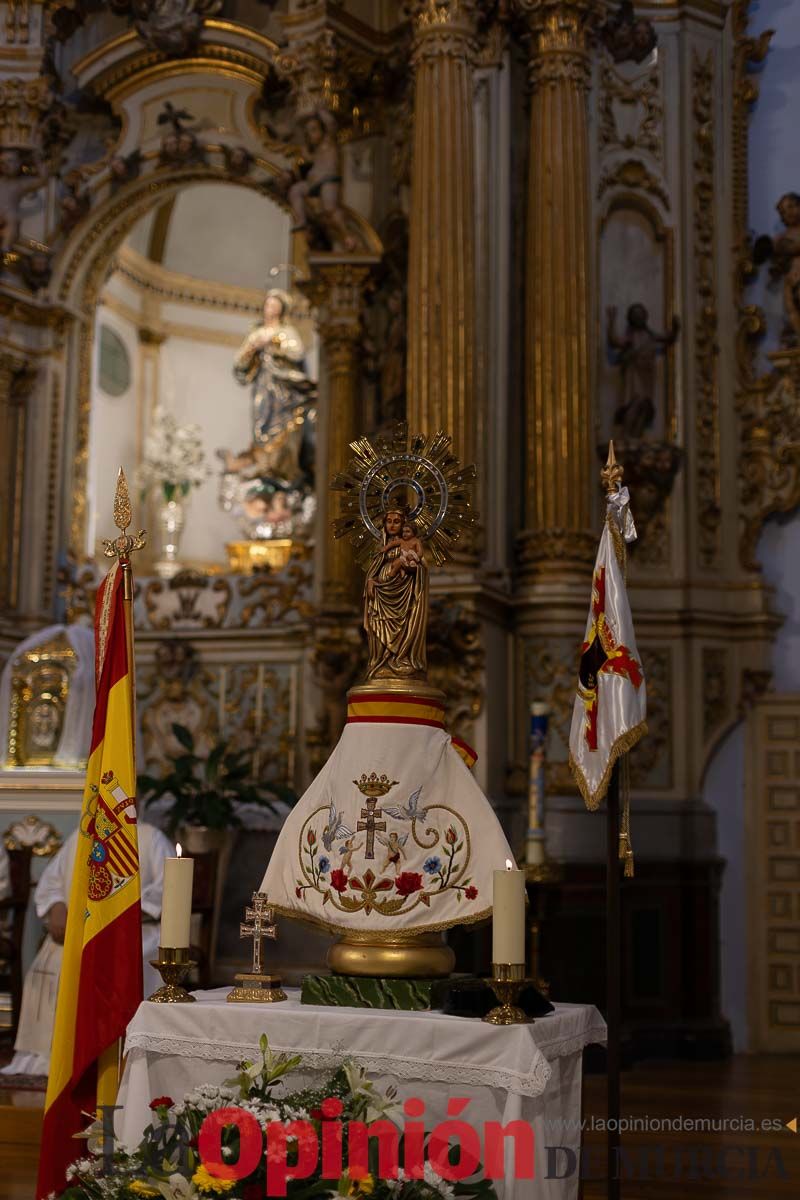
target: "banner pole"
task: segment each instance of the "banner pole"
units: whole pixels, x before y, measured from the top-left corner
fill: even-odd
[[[606,953],[607,1091],[607,1200],[619,1200],[620,1192],[619,1170],[621,1093],[620,1069],[621,1003],[621,955],[620,864],[618,854],[620,818],[620,760],[613,767],[607,795],[607,876],[606,899]]]

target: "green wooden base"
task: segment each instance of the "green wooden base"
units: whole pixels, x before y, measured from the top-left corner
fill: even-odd
[[[331,975],[306,975],[302,981],[301,1000],[303,1004],[316,1005],[423,1011],[438,1007],[437,1001],[447,980],[424,979],[377,978]]]

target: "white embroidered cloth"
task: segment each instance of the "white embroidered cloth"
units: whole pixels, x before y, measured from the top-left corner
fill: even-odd
[[[505,1184],[504,1200],[568,1200],[577,1195],[577,1177],[560,1181],[544,1178],[544,1157],[538,1148],[547,1145],[578,1146],[580,1139],[581,1052],[588,1044],[605,1042],[605,1024],[597,1009],[589,1005],[558,1004],[554,1013],[527,1026],[495,1027],[483,1022],[436,1013],[301,1006],[297,990],[289,989],[289,1001],[273,1005],[226,1004],[227,988],[195,993],[199,1002],[191,1005],[141,1005],[128,1029],[125,1048],[126,1066],[117,1103],[122,1106],[116,1133],[126,1145],[136,1144],[152,1115],[147,1107],[151,1099],[167,1094],[177,1101],[198,1083],[220,1083],[233,1075],[235,1065],[242,1057],[257,1057],[259,1036],[266,1031],[273,1050],[301,1054],[311,1077],[332,1069],[348,1057],[363,1065],[376,1078],[397,1083],[401,1099],[416,1095],[426,1102],[425,1122],[432,1127],[446,1117],[447,1100],[453,1096],[469,1097],[468,1122],[526,1120],[534,1125],[537,1149],[537,1179]]]
[[[347,724],[331,757],[287,818],[277,842],[261,886],[278,912],[308,920],[334,930],[390,931],[434,930],[477,920],[491,915],[493,870],[502,869],[513,856],[494,811],[444,729],[417,724]],[[384,776],[384,794],[370,795],[370,776],[375,775],[373,793]]]

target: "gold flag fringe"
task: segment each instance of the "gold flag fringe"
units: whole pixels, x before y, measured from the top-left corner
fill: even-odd
[[[606,794],[615,762],[621,756],[626,754],[647,732],[647,722],[642,721],[618,737],[611,747],[605,771],[596,789],[592,792],[579,765],[570,752],[569,765],[587,808],[591,811],[597,810]]]

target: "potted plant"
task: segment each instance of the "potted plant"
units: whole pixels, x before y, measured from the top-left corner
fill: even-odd
[[[252,804],[278,813],[277,801],[293,804],[297,797],[291,789],[277,784],[264,785],[252,779],[249,751],[233,748],[228,740],[220,739],[205,757],[196,753],[194,738],[190,730],[181,724],[172,723],[172,732],[183,749],[182,754],[170,756],[171,769],[162,776],[139,774],[137,781],[137,795],[146,807],[166,798],[166,828],[170,837],[179,839],[188,855],[216,852],[218,857],[210,956],[214,962],[221,900],[236,833],[243,823],[238,810],[242,804]]]

